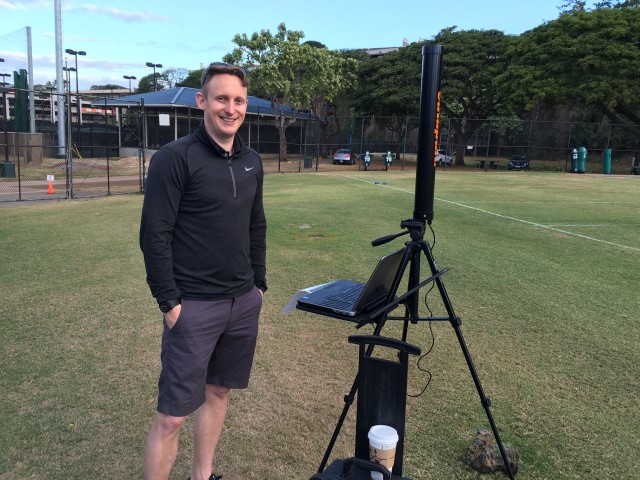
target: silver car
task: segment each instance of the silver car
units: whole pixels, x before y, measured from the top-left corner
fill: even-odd
[[[333,164],[347,164],[354,165],[357,157],[348,149],[338,149],[333,156]]]

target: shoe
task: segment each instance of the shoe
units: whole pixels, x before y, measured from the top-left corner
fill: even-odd
[[[212,473],[208,480],[218,480],[222,479],[222,475],[217,476],[213,474]],[[188,480],[191,480],[191,477],[189,477]]]

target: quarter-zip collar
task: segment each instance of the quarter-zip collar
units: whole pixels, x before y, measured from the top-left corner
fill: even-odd
[[[247,147],[243,140],[239,135],[235,134],[232,150],[232,152],[228,152],[212,139],[206,131],[203,120],[201,121],[193,136],[200,142],[208,146],[215,153],[223,158],[227,158],[227,153],[232,159],[245,150]]]
[[[224,158],[228,166],[233,186],[233,198],[237,199],[237,189],[236,180],[232,165],[232,161],[239,156],[241,152],[247,148],[246,145],[240,136],[236,134],[233,141],[232,152],[228,152],[221,147],[218,143],[209,136],[204,126],[204,122],[201,122],[197,130],[194,132],[194,136],[197,140],[206,145],[218,156]]]

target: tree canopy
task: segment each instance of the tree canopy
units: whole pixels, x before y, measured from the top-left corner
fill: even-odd
[[[369,58],[363,61],[360,70],[360,82],[354,95],[353,101],[356,112],[367,115],[388,116],[417,116],[419,112],[420,84],[421,80],[421,50],[422,44],[412,44],[406,47],[377,58]]]
[[[638,79],[640,68],[640,8],[606,8],[587,12],[579,11],[563,14],[556,20],[540,26],[518,37],[508,52],[510,67],[499,80],[502,85],[509,86],[511,100],[526,109],[531,109],[539,102],[555,105],[575,102],[584,106],[594,106],[613,122],[640,124],[637,108],[640,103],[640,83]]]
[[[458,147],[465,147],[479,126],[480,122],[470,122],[471,119],[485,119],[509,114],[507,100],[500,90],[495,78],[507,69],[506,51],[514,38],[496,30],[478,30],[456,31],[453,27],[442,30],[434,39],[435,44],[443,45],[444,49],[441,86],[442,98],[441,105],[443,113],[449,119],[451,129],[450,136]],[[456,148],[456,165],[464,164],[464,148]]]
[[[422,47],[429,43],[444,45],[441,86],[443,114],[450,119],[453,136],[459,145],[466,145],[480,123],[467,121],[471,119],[487,118],[508,112],[507,105],[495,82],[495,77],[506,69],[505,53],[513,38],[497,30],[479,30],[457,31],[455,26],[441,31],[431,42],[414,43],[378,58],[372,58],[363,62],[359,87],[354,96],[354,104],[359,113],[370,115],[403,117],[419,115],[422,56]],[[456,156],[456,164],[464,164],[463,151],[460,147]]]
[[[314,110],[314,101],[320,96],[329,102],[355,81],[356,76],[355,71],[357,64],[354,59],[347,59],[315,43],[299,43],[304,37],[303,31],[287,30],[285,23],[280,23],[275,34],[267,30],[256,31],[250,36],[243,34],[234,36],[233,41],[237,46],[232,52],[224,57],[224,61],[243,66],[248,70],[252,88],[257,90],[270,101],[275,113],[274,119],[280,135],[280,157],[286,160],[286,128],[296,120],[296,109]],[[291,111],[287,114],[286,107],[291,107]]]

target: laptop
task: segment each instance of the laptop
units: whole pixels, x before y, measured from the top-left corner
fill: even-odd
[[[402,260],[404,250],[400,249],[381,258],[368,281],[364,283],[343,279],[331,282],[320,288],[298,299],[299,305],[313,309],[336,313],[347,316],[352,316],[372,310],[381,305],[386,299]]]

